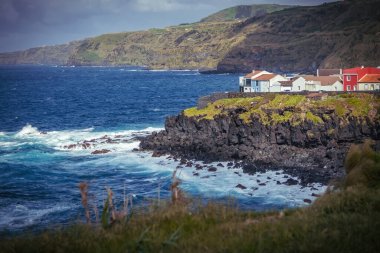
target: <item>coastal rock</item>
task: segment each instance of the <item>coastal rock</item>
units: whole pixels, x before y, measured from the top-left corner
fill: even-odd
[[[91,154],[95,155],[102,154],[106,154],[111,152],[111,151],[107,149],[104,149],[100,150],[96,150],[91,153]]]
[[[305,185],[316,182],[326,184],[333,179],[340,178],[345,174],[343,166],[345,156],[351,144],[364,141],[368,137],[380,143],[380,122],[367,118],[355,118],[343,119],[327,110],[313,111],[314,116],[324,120],[322,122],[316,123],[311,120],[306,120],[298,124],[291,125],[287,122],[279,122],[275,124],[263,124],[256,116],[252,116],[252,121],[247,123],[242,120],[236,109],[216,116],[213,120],[199,119],[195,117],[188,117],[183,114],[166,118],[165,130],[142,138],[140,145],[142,150],[152,150],[181,157],[181,164],[186,165],[188,160],[202,160],[205,164],[212,162],[230,161],[228,165],[234,168],[243,168],[244,173],[254,174],[271,170],[280,170],[293,177],[297,177],[299,181],[291,179],[285,175],[287,185],[300,184]],[[209,171],[216,171],[216,168],[208,168]],[[267,113],[283,113],[279,111]],[[324,117],[324,113],[330,116]],[[233,159],[235,164],[230,163]]]
[[[247,189],[247,187],[241,184],[239,184],[234,187],[237,187],[235,188],[244,189],[242,190]]]

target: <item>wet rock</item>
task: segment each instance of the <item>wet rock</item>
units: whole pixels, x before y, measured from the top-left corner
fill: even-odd
[[[160,157],[164,154],[162,152],[158,151],[154,151],[152,155],[152,157]]]
[[[194,165],[190,162],[187,162],[187,163],[185,167],[192,167]]]
[[[310,196],[315,197],[321,197],[321,195],[320,194],[312,193],[312,195]]]
[[[233,165],[233,163],[232,162],[228,162],[227,165],[228,167],[232,167]]]
[[[306,203],[311,204],[313,202],[309,199],[304,199],[303,201]]]
[[[247,187],[241,184],[239,184],[234,187],[237,187],[235,188],[244,189],[242,190],[247,189]]]
[[[140,150],[137,148],[135,148],[131,151],[134,152],[138,152]]]
[[[225,166],[221,163],[218,163],[217,166],[219,167],[223,167]]]
[[[209,167],[208,170],[209,172],[213,172],[217,171],[217,168],[215,167]]]
[[[278,184],[276,185],[281,185],[281,182],[279,181],[275,182]]]
[[[266,186],[266,183],[260,183],[259,186]]]
[[[196,170],[202,170],[203,168],[203,166],[199,164],[196,164],[195,166]]]
[[[111,151],[107,149],[104,149],[100,150],[96,150],[91,153],[91,154],[95,155],[102,154],[106,154],[111,152]]]
[[[199,176],[199,173],[193,173],[193,176]]]
[[[256,180],[257,183],[260,183],[262,181],[260,180]]]
[[[288,180],[283,183],[286,185],[291,186],[292,185],[296,185],[300,183],[296,180],[291,178],[288,179]]]

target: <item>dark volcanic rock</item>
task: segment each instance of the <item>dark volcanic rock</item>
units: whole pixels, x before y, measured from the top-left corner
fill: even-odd
[[[108,150],[109,149],[103,149],[101,150],[96,150],[91,153],[92,154],[96,155],[101,154],[106,154],[112,151]]]
[[[234,187],[242,189],[244,189],[242,190],[247,189],[247,187],[241,184],[239,184]]]
[[[311,204],[313,202],[309,199],[304,199],[303,201],[306,203]]]
[[[215,167],[209,167],[208,170],[209,172],[213,172],[217,171],[217,168]]]
[[[296,185],[300,183],[296,180],[291,178],[288,179],[288,180],[283,183],[290,186],[291,185]]]
[[[231,111],[225,115],[219,115],[213,120],[199,120],[182,115],[168,117],[165,124],[165,130],[143,138],[140,145],[142,150],[152,150],[181,157],[181,164],[186,165],[189,159],[201,160],[205,162],[226,161],[243,161],[234,163],[234,168],[242,167],[244,172],[252,174],[269,170],[282,170],[289,175],[298,177],[301,184],[306,185],[310,183],[317,182],[326,184],[332,179],[343,177],[345,173],[343,167],[344,158],[351,144],[370,138],[380,143],[380,122],[353,118],[346,120],[328,111],[312,112],[324,120],[323,124],[316,124],[308,120],[294,126],[286,122],[270,125],[263,125],[260,120],[253,118],[249,124],[243,122],[236,111]],[[328,120],[323,117],[324,113],[329,115]],[[287,181],[287,184],[294,184],[294,181]],[[332,134],[331,129],[335,129]]]

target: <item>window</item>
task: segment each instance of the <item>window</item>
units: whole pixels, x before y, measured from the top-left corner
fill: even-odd
[[[346,79],[347,81],[351,81],[351,76],[348,75]]]
[[[351,86],[349,84],[347,87],[347,91],[350,91],[351,90]]]
[[[368,84],[365,84],[364,86],[364,90],[368,90]]]
[[[299,85],[298,88],[299,92],[301,89],[301,87]]]
[[[251,79],[246,79],[246,85],[244,86],[250,86],[251,84]]]

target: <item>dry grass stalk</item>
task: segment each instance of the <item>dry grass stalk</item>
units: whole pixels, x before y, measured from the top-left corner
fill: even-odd
[[[111,212],[111,221],[115,221],[116,219],[116,213],[115,208],[113,204],[113,193],[111,189],[110,188],[106,188],[108,196],[109,204],[109,209]]]
[[[80,192],[81,194],[82,206],[84,207],[85,211],[85,215],[87,223],[89,224],[91,223],[90,214],[89,206],[88,201],[88,184],[85,182],[81,182],[79,185]]]
[[[184,197],[182,192],[179,187],[181,180],[177,178],[177,176],[176,175],[178,170],[176,169],[175,169],[172,175],[171,193],[172,197],[172,204],[176,204],[184,200]]]

